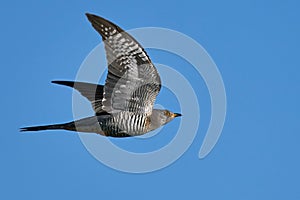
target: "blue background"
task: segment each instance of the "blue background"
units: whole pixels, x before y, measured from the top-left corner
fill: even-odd
[[[0,199],[105,199],[130,198],[155,199],[159,198],[184,199],[300,199],[299,181],[300,177],[300,166],[299,157],[300,149],[299,112],[300,90],[299,66],[300,26],[299,1],[294,0],[280,1],[239,1],[235,0],[221,1],[177,1],[85,1],[81,0],[67,1],[56,0],[48,1],[1,1],[0,12],[1,34],[1,111],[0,158]],[[65,131],[45,132],[23,134],[17,131],[22,126],[43,124],[68,121],[72,119],[72,90],[51,85],[50,81],[56,79],[73,80],[81,63],[87,54],[101,41],[84,16],[85,12],[95,13],[111,20],[126,29],[150,26],[170,28],[184,33],[198,41],[210,54],[218,66],[225,84],[228,101],[228,109],[226,122],[221,138],[209,156],[202,160],[198,160],[198,151],[209,123],[210,109],[209,99],[203,80],[188,73],[191,81],[200,85],[198,96],[201,102],[201,129],[189,150],[179,159],[167,168],[149,174],[129,174],[113,170],[100,163],[86,151],[77,134]],[[153,61],[165,60],[164,64],[177,65],[172,56],[157,51],[148,51]],[[168,138],[178,126],[178,120],[171,123],[164,130]],[[169,102],[162,93],[158,100],[162,105]]]

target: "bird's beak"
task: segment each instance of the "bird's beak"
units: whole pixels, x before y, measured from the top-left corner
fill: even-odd
[[[174,113],[174,117],[179,117],[183,115],[179,113]]]

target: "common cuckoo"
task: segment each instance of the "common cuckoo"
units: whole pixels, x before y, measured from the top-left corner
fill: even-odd
[[[68,86],[77,90],[91,102],[95,116],[89,117],[66,123],[41,126],[27,127],[21,128],[21,131],[35,131],[59,129],[82,132],[96,133],[104,136],[119,137],[138,136],[158,128],[181,115],[167,110],[157,109],[153,109],[154,102],[161,88],[161,80],[156,68],[143,48],[132,36],[113,23],[101,17],[91,14],[85,14],[96,31],[100,34],[104,43],[108,68],[108,74],[104,85],[70,81],[52,81],[53,83]]]

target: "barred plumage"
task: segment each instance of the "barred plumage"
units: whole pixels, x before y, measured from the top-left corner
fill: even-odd
[[[127,134],[133,136],[141,135],[145,133],[149,129],[149,125],[147,125],[147,121],[149,117],[144,114],[138,114],[131,112],[124,111],[115,114],[111,117],[104,120],[99,123],[100,126],[106,136],[113,136],[117,137],[120,134]]]

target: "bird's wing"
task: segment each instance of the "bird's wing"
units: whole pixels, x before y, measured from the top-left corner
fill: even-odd
[[[77,90],[85,97],[90,101],[95,112],[96,113],[100,113],[102,110],[103,89],[104,86],[90,83],[68,81],[52,81],[52,83],[53,83],[66,86],[71,87]]]
[[[102,104],[102,109],[109,113],[124,111],[128,111],[150,115],[152,111],[153,105],[161,87],[161,82],[160,77],[155,67],[141,45],[131,36],[119,27],[111,22],[95,15],[87,14],[88,19],[97,32],[101,35],[105,45],[106,55],[108,66],[108,73],[104,88]]]

